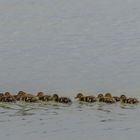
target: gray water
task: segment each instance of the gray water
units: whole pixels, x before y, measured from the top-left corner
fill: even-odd
[[[73,98],[76,93],[80,91],[89,94],[96,94],[100,92],[110,92],[116,95],[124,94],[139,97],[140,89],[140,4],[139,0],[72,0],[68,1],[64,0],[9,0],[0,0],[0,88],[1,92],[9,91],[15,93],[20,90],[23,90],[34,94],[39,91],[44,91],[50,93],[58,93]],[[139,105],[137,106],[103,105],[96,104],[91,106],[85,105],[79,105],[75,100],[72,106],[67,107],[60,105],[41,105],[36,104],[30,105],[1,105],[0,112],[0,135],[2,139],[36,139],[34,140],[43,139],[55,140],[62,139],[82,139],[80,140],[90,139],[134,139],[139,138],[140,125],[139,122]]]

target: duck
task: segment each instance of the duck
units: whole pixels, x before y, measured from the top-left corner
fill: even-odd
[[[58,94],[53,94],[52,98],[52,102],[53,101],[60,103],[68,104],[72,104],[72,102],[70,98],[66,97],[59,97]]]
[[[121,96],[120,94],[120,102],[123,103],[127,103],[127,99],[126,95],[122,94]]]
[[[15,94],[14,97],[15,97],[17,101],[24,101],[26,96],[26,93],[22,91],[19,91],[16,96]]]
[[[112,97],[111,93],[106,93],[104,97],[104,102],[107,103],[111,103],[109,104],[116,103],[115,99]]]
[[[28,93],[21,91],[19,91],[17,95],[15,95],[16,100],[19,101],[32,102],[37,102],[39,100],[38,97]]]
[[[104,102],[104,95],[101,93],[97,95],[97,98],[99,102]]]
[[[75,98],[75,99],[79,99],[79,101],[87,102],[92,103],[96,102],[97,100],[95,96],[85,96],[81,93],[78,93],[76,97]]]
[[[120,98],[122,103],[131,104],[138,104],[139,102],[140,101],[136,98],[132,98],[132,97],[127,98],[125,95],[121,95]]]
[[[128,98],[127,101],[128,104],[138,104],[139,103],[138,99],[134,98]]]
[[[12,96],[10,92],[6,92],[3,94],[1,94],[1,101],[4,102],[16,102],[16,100],[14,96],[13,95]]]
[[[45,101],[51,101],[52,99],[53,98],[49,95],[44,95],[44,93],[42,92],[38,92],[36,96],[40,99],[38,100]]]
[[[0,93],[0,102],[2,102],[4,95],[3,93]]]

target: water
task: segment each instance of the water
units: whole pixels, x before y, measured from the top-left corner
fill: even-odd
[[[13,93],[22,90],[33,93],[40,91],[45,91],[52,94],[57,92],[60,94],[70,96],[72,99],[75,94],[80,91],[91,94],[96,94],[100,92],[111,92],[117,95],[124,94],[139,97],[140,87],[140,79],[139,75],[140,65],[140,13],[140,2],[137,0],[75,0],[68,1],[64,0],[44,0],[40,1],[34,0],[0,0],[0,65],[1,69],[0,74],[0,84],[1,92],[9,91]],[[101,106],[97,104],[89,106],[87,105],[79,105],[75,100],[72,106],[67,107],[60,105],[56,106],[50,105],[40,105],[36,104],[30,105],[1,105],[0,112],[0,123],[1,129],[0,134],[2,139],[52,139],[102,139],[126,139],[139,138],[139,105],[134,107],[130,106],[120,107],[120,105],[107,105]]]

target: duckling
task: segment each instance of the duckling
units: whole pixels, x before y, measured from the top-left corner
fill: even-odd
[[[138,99],[134,98],[128,98],[127,101],[128,104],[135,104],[139,103]]]
[[[121,95],[120,98],[121,103],[127,103],[127,99],[126,95]]]
[[[66,104],[71,104],[72,103],[71,99],[70,99],[66,97],[60,97],[56,94],[53,94],[52,98],[52,102],[53,101]]]
[[[49,95],[44,95],[44,93],[43,92],[39,92],[38,91],[37,96],[39,99],[39,100],[44,101],[51,101],[52,99],[53,98]]]
[[[12,93],[8,92],[5,92],[4,96],[3,94],[2,97],[2,101],[5,102],[16,102],[16,100],[14,96],[10,94]]]
[[[104,102],[104,95],[102,94],[98,94],[97,98],[99,102]]]
[[[92,103],[97,101],[96,97],[92,96],[84,96],[82,93],[78,93],[76,97],[75,98],[75,99],[79,99],[79,101],[82,101]]]
[[[96,97],[94,96],[86,96],[86,102],[93,103],[97,101]]]
[[[3,93],[0,93],[0,102],[2,102],[4,95]]]
[[[35,102],[39,101],[39,98],[36,96],[26,94],[28,95],[26,96],[24,101],[27,102]]]
[[[109,103],[112,104],[117,102],[113,99],[115,98],[109,97],[105,97],[104,100],[105,103]]]
[[[15,97],[17,101],[21,101],[25,100],[26,94],[25,92],[21,91],[19,91],[16,96],[15,94],[14,97]]]
[[[23,91],[19,91],[17,95],[15,95],[16,100],[19,101],[32,102],[37,102],[39,100],[38,97],[35,96],[31,94],[27,93]]]
[[[114,98],[112,97],[111,93],[106,93],[104,97],[104,102],[107,103],[111,103],[111,104],[116,102]]]

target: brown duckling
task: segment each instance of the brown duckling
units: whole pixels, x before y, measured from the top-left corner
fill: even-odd
[[[44,95],[44,93],[43,92],[39,92],[38,91],[37,96],[39,99],[39,100],[44,101],[51,101],[52,99],[53,98],[49,95]]]
[[[4,95],[3,93],[0,93],[0,102],[2,102]]]
[[[127,99],[126,95],[121,95],[120,98],[121,103],[127,103]]]
[[[92,96],[84,96],[82,93],[78,93],[76,97],[75,98],[75,99],[79,99],[79,101],[87,102],[92,103],[97,101],[96,97]]]
[[[16,100],[14,96],[10,94],[12,93],[9,92],[4,92],[6,93],[0,96],[2,96],[1,100],[3,101],[1,102],[16,102]]]
[[[112,97],[111,93],[106,93],[104,97],[104,102],[106,103],[110,103],[111,104],[116,102],[114,98]]]
[[[116,103],[115,99],[111,97],[104,97],[104,102],[106,103],[110,103],[111,104]]]
[[[17,101],[24,101],[26,96],[26,93],[22,91],[19,91],[16,96],[15,94],[14,97],[15,97]]]
[[[138,104],[139,103],[138,99],[134,98],[128,98],[127,101],[128,104]]]
[[[66,97],[60,97],[56,94],[53,94],[52,98],[52,102],[53,101],[66,104],[71,104],[72,103],[71,99],[70,99]]]
[[[99,102],[104,102],[104,95],[100,93],[101,94],[98,94],[97,98]]]
[[[16,100],[19,101],[32,102],[37,102],[39,100],[38,97],[35,96],[31,94],[27,94],[26,92],[20,91],[19,91],[17,95],[15,95]]]

